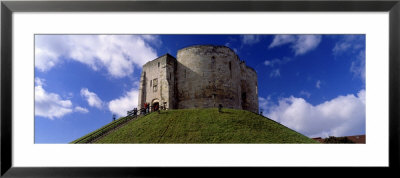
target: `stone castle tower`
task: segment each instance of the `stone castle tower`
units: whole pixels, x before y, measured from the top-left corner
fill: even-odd
[[[178,51],[176,60],[173,56],[167,54],[146,63],[143,67],[140,80],[138,108],[142,108],[146,102],[153,106],[158,105],[170,109],[205,108],[218,107],[219,103],[225,108],[230,108],[247,110],[253,112],[258,113],[258,91],[257,74],[254,69],[246,66],[245,62],[240,60],[234,51],[227,47],[223,46],[199,45],[185,48]]]

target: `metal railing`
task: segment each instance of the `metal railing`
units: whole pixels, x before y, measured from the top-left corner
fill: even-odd
[[[104,136],[117,128],[118,128],[123,125],[129,121],[136,119],[141,116],[127,115],[129,116],[123,117],[125,118],[118,119],[109,124],[79,139],[72,142],[73,143],[91,143],[95,140],[103,136]]]

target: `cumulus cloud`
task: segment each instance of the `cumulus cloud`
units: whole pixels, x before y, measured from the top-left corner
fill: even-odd
[[[75,110],[71,101],[67,99],[63,99],[59,94],[53,93],[48,92],[43,88],[45,80],[37,77],[35,79],[35,116],[39,116],[51,119],[52,120],[55,118],[60,118],[66,115],[74,112],[78,112],[85,113],[89,111],[85,112],[85,108],[82,108],[76,105]]]
[[[60,55],[60,54],[64,52],[62,48],[58,48],[57,41],[61,43],[63,40],[60,38],[53,39],[52,41],[43,39],[43,41],[48,41],[48,43],[41,42],[36,36],[35,41],[35,67],[41,71],[46,71],[53,67],[61,62]],[[43,46],[48,46],[47,48]],[[53,48],[54,49],[49,49],[49,48]],[[57,46],[55,46],[53,45],[57,45]]]
[[[269,48],[272,48],[287,44],[291,44],[290,45],[296,55],[302,55],[316,48],[317,48],[320,43],[322,38],[321,35],[275,35],[275,36],[272,42],[269,46]]]
[[[240,36],[242,44],[249,45],[255,44],[259,42],[260,42],[261,38],[261,36],[259,35],[242,35]]]
[[[45,80],[37,77],[35,79],[35,116],[39,116],[51,119],[52,120],[55,118],[59,118],[64,117],[62,116],[75,112],[86,113],[89,111],[85,108],[78,106],[77,105],[74,109],[71,101],[67,99],[63,99],[59,94],[47,92],[43,87],[45,84]]]
[[[157,57],[156,50],[152,48],[150,44],[160,44],[161,42],[157,36],[147,35],[35,35],[35,67],[44,72],[49,70],[60,63],[64,60],[73,60],[87,65],[94,70],[99,70],[103,68],[113,77],[124,77],[133,73],[134,69],[134,65],[141,66],[147,62]]]
[[[89,106],[99,108],[97,109],[101,109],[103,104],[103,101],[98,97],[96,93],[91,92],[86,88],[82,88],[80,92],[81,96],[85,98],[89,105]]]
[[[35,86],[35,116],[39,116],[51,119],[52,120],[55,118],[60,118],[65,115],[73,112],[72,106],[72,102],[69,100],[63,100],[58,94],[54,93],[49,93],[44,90],[42,86]]]
[[[266,116],[290,128],[310,137],[316,137],[323,136],[321,137],[334,136],[345,136],[361,134],[365,134],[365,90],[360,90],[357,95],[349,94],[345,96],[339,96],[333,99],[318,105],[312,105],[304,99],[291,96],[291,97],[280,99],[278,104],[264,109],[268,111]]]
[[[114,100],[110,101],[108,105],[109,109],[111,112],[120,116],[124,116],[126,115],[128,110],[132,110],[133,108],[137,107],[138,103],[138,90],[136,89],[132,89],[119,98]]]
[[[38,86],[43,86],[45,84],[45,80],[40,78],[36,77],[34,81],[35,81],[35,85]]]

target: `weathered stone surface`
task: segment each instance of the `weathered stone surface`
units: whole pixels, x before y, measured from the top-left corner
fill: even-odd
[[[138,108],[142,108],[144,103],[148,103],[152,104],[155,102],[159,102],[160,106],[164,106],[168,108],[176,108],[176,98],[175,87],[176,89],[175,81],[176,59],[172,56],[167,54],[144,64],[142,72],[140,82],[139,91],[139,95]]]
[[[178,51],[177,60],[168,54],[149,62],[144,65],[141,77],[139,95],[139,108],[143,107],[144,102],[150,103],[157,102],[161,105],[165,104],[167,108],[173,109],[218,107],[221,103],[223,107],[247,110],[258,113],[258,105],[257,76],[256,72],[239,59],[237,55],[228,47],[222,46],[199,45],[185,48]]]

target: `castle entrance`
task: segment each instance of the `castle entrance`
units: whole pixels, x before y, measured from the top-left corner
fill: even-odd
[[[160,109],[159,107],[160,105],[159,106],[159,102],[156,98],[156,100],[153,100],[152,105],[152,111],[156,111]]]

